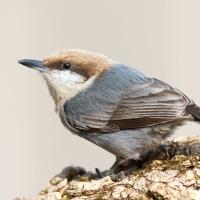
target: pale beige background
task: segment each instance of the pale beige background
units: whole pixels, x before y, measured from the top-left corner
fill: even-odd
[[[17,196],[33,196],[46,184],[49,179],[64,167],[71,164],[84,166],[88,169],[98,168],[102,169],[108,168],[114,160],[113,156],[90,143],[70,134],[61,124],[54,112],[54,105],[49,96],[45,83],[35,71],[26,68],[17,64],[17,60],[23,58],[41,58],[59,49],[66,48],[81,48],[104,53],[115,60],[134,66],[150,75],[157,77],[177,87],[200,104],[200,24],[200,1],[190,0],[94,0],[28,0],[6,1],[0,0],[0,90],[1,94],[0,111],[1,128],[0,135],[0,199],[7,200]],[[192,124],[179,130],[177,134],[192,135],[200,133],[200,126]]]

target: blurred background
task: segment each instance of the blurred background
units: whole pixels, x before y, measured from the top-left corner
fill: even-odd
[[[82,1],[74,0],[26,0],[10,1],[0,0],[0,85],[1,96],[0,107],[0,118],[1,122],[0,131],[0,199],[8,200],[18,196],[32,197],[36,195],[42,187],[46,185],[49,179],[59,172],[67,165],[79,165],[91,170],[98,166],[101,170],[109,168],[114,161],[114,156],[94,145],[66,131],[54,111],[54,104],[48,93],[46,85],[38,73],[22,66],[17,63],[17,59],[28,58],[36,58],[41,59],[51,53],[64,48],[77,48],[104,53],[114,60],[136,67],[147,74],[163,80],[178,88],[200,104],[200,58],[199,54],[200,50],[200,1],[196,0],[125,0],[100,0],[86,0]],[[200,126],[192,123],[177,131],[176,137],[182,135],[195,135],[200,134]]]

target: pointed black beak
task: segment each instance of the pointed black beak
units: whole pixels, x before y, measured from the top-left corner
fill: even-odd
[[[23,65],[27,67],[35,69],[41,72],[43,72],[47,71],[47,67],[43,65],[42,61],[29,59],[21,59],[23,60],[19,60],[18,63]]]

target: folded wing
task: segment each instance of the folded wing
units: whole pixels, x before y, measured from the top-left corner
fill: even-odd
[[[65,115],[65,121],[73,127],[82,132],[115,132],[122,129],[132,129],[151,126],[168,122],[182,119],[188,116],[187,112],[185,110],[186,106],[190,103],[190,99],[176,89],[168,85],[168,84],[157,79],[147,77],[136,70],[124,66],[117,66],[112,68],[109,72],[105,73],[101,78],[97,79],[92,86],[72,99],[64,105]]]
[[[146,84],[138,85],[137,89],[135,86],[129,88],[122,97],[120,102],[110,121],[112,123],[116,125],[121,129],[135,128],[151,126],[168,122],[185,118],[188,114],[184,111],[186,107],[190,101],[186,96],[176,89],[161,81],[157,79],[149,79]]]

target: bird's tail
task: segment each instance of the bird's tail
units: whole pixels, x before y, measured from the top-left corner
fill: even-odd
[[[194,103],[187,105],[186,108],[186,112],[187,112],[192,115],[195,119],[195,120],[200,121],[200,107]]]

